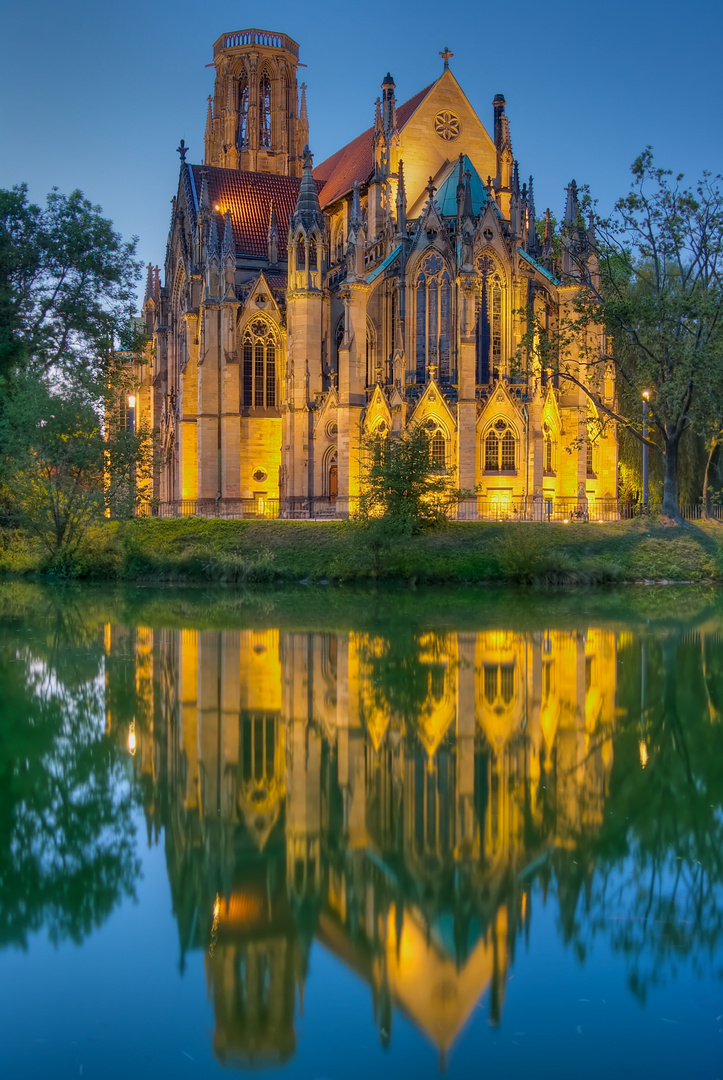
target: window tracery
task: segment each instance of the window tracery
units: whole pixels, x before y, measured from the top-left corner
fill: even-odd
[[[477,380],[477,384],[487,384],[493,379],[498,378],[502,371],[503,297],[504,282],[502,272],[495,259],[489,253],[479,256],[476,265],[478,276],[477,309],[477,319],[475,339]]]
[[[517,437],[510,424],[504,418],[499,418],[488,431],[484,443],[484,470],[490,472],[515,472],[517,466],[516,461]]]
[[[242,403],[243,407],[266,408],[275,408],[277,403],[276,382],[276,363],[277,345],[272,329],[265,320],[258,320],[249,325],[244,332],[242,347],[243,358]]]
[[[438,422],[434,419],[427,421],[426,426],[429,437],[430,463],[433,468],[442,470],[447,467],[447,434]]]
[[[416,378],[419,383],[425,382],[430,369],[436,369],[440,382],[449,382],[450,376],[451,279],[443,259],[435,252],[431,252],[422,259],[417,272],[415,281],[416,295]]]
[[[269,77],[268,72],[264,71],[261,76],[259,82],[259,147],[271,147],[271,81]]]
[[[244,76],[240,82],[239,93],[238,124],[238,136],[237,141],[239,149],[247,146],[248,142],[248,120],[249,90],[248,81]]]
[[[545,473],[553,474],[555,467],[555,450],[554,433],[549,423],[546,421],[543,425],[543,469]]]

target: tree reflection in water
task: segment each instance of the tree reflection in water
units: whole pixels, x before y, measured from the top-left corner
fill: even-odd
[[[131,894],[138,868],[131,814],[131,792],[125,757],[106,735],[102,628],[81,605],[55,601],[52,596],[35,589],[29,605],[27,591],[20,588],[18,618],[13,618],[12,585],[3,589],[3,619],[0,629],[0,686],[3,720],[0,729],[0,945],[27,945],[28,934],[45,926],[52,941],[68,937],[77,942],[105,920],[122,896]]]
[[[57,640],[74,643],[62,660],[47,630],[20,653],[2,645],[3,678],[14,698],[14,724],[2,734],[2,830],[9,895],[15,941],[44,918],[76,936],[101,919],[132,884],[135,867],[123,767],[129,724],[135,722],[134,788],[145,809],[149,841],[162,835],[183,962],[190,949],[202,949],[215,1016],[214,1051],[220,1060],[255,1066],[288,1060],[295,1052],[297,1010],[302,1009],[312,943],[319,940],[369,985],[379,1039],[388,1046],[399,1010],[431,1038],[444,1059],[483,994],[491,1023],[499,1023],[515,949],[534,932],[533,897],[556,906],[563,941],[583,963],[602,937],[624,958],[630,989],[641,1000],[684,959],[715,966],[719,949],[723,787],[721,619],[704,614],[681,624],[580,617],[511,629],[503,616],[481,630],[467,617],[463,629],[439,628],[426,611],[403,625],[309,631],[267,616],[258,628],[195,630],[192,605],[175,630],[108,617],[103,627],[85,613],[76,629],[55,630]],[[41,882],[33,902],[19,892],[21,882]]]

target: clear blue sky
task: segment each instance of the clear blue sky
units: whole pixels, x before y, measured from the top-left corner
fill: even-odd
[[[689,0],[687,4],[630,0],[591,5],[562,0],[491,7],[476,0],[379,4],[379,22],[372,21],[373,6],[277,2],[251,10],[246,4],[200,5],[189,0],[127,0],[123,3],[31,0],[5,6],[0,43],[0,187],[26,180],[33,198],[41,201],[53,185],[66,193],[77,186],[104,210],[124,236],[138,235],[140,258],[163,265],[172,197],[177,187],[179,138],[187,140],[190,161],[202,160],[206,99],[213,86],[212,43],[221,33],[253,26],[287,33],[300,43],[301,76],[308,84],[311,148],[318,163],[373,122],[374,102],[387,69],[393,73],[400,102],[436,78],[443,68],[438,53],[447,45],[455,53],[450,66],[488,130],[492,129],[491,100],[498,91],[506,96],[514,150],[524,178],[533,173],[538,214],[548,205],[559,217],[564,205],[564,188],[571,178],[590,185],[603,213],[628,186],[630,161],[649,143],[660,162],[694,180],[704,168],[723,173],[723,83],[720,58],[723,35],[723,5],[717,0]]]

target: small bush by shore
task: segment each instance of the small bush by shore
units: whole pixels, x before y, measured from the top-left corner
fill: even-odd
[[[197,518],[167,520],[149,519],[100,523],[89,532],[82,547],[69,558],[49,561],[32,537],[17,530],[0,530],[0,573],[54,578],[193,583],[278,584],[309,582],[359,583],[370,582],[514,584],[539,586],[598,585],[640,581],[723,581],[723,527],[713,522],[668,526],[659,521],[564,525],[551,523],[452,523],[411,536],[388,528],[381,522],[228,521]]]

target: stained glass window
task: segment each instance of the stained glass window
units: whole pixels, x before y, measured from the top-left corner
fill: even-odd
[[[449,382],[451,377],[450,354],[451,278],[443,259],[435,252],[431,252],[422,259],[416,278],[416,372],[417,382],[426,382],[429,366],[436,367],[439,382]]]
[[[242,407],[275,408],[277,403],[276,382],[276,342],[269,324],[263,320],[258,320],[245,329],[242,345]]]
[[[483,385],[488,384],[492,378],[498,378],[502,372],[503,362],[502,351],[503,337],[502,314],[503,310],[502,299],[503,281],[501,272],[495,261],[489,254],[484,254],[477,262],[478,281],[476,338],[477,383]]]
[[[261,77],[259,83],[259,147],[271,147],[271,83],[268,75],[265,71]]]
[[[516,451],[517,439],[515,434],[504,419],[500,418],[486,436],[484,443],[484,467],[486,471],[497,471],[512,472],[516,470]]]
[[[239,95],[238,128],[238,144],[239,148],[245,147],[248,143],[248,117],[249,89],[247,80],[244,79],[240,84]]]

